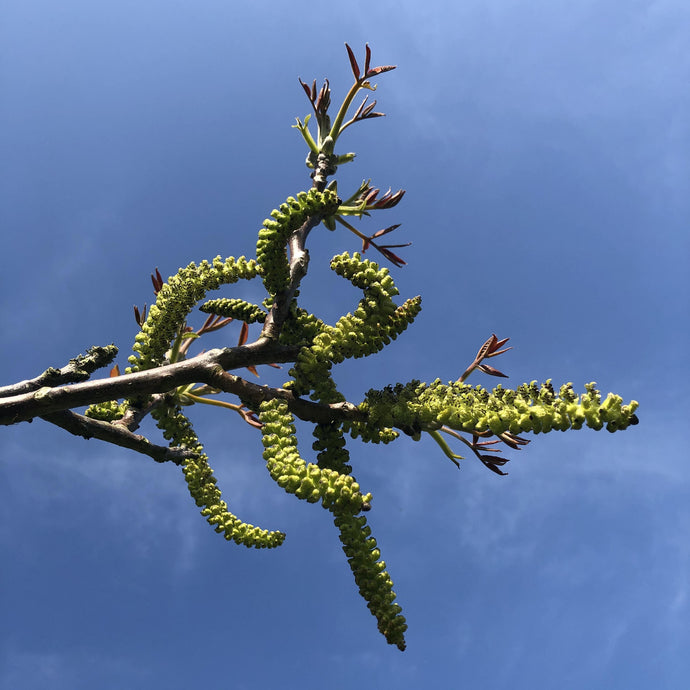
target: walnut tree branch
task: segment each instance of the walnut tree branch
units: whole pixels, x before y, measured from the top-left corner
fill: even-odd
[[[253,343],[236,347],[210,350],[195,357],[181,362],[111,378],[88,381],[71,385],[55,387],[44,386],[28,393],[0,398],[0,425],[10,425],[59,411],[122,398],[134,398],[159,393],[166,393],[180,386],[200,382],[209,384],[216,370],[229,370],[254,365],[294,361],[300,351],[300,346],[284,346],[262,338]]]
[[[164,401],[164,394],[160,393],[149,397],[139,404],[131,404],[122,418],[116,420],[112,423],[123,427],[131,432],[135,431],[139,426],[140,422],[150,413],[152,409]]]
[[[337,171],[336,157],[332,154],[328,154],[322,151],[318,155],[314,171],[310,174],[313,180],[313,186],[319,191],[323,191],[326,187],[328,177],[335,174]]]
[[[41,418],[73,434],[87,439],[94,438],[127,448],[148,456],[159,462],[169,461],[181,466],[186,459],[195,455],[194,451],[185,448],[159,446],[152,443],[143,436],[131,432],[121,425],[89,418],[69,410],[63,410],[40,416]]]
[[[31,392],[46,386],[53,387],[87,380],[94,371],[111,363],[117,354],[118,348],[112,344],[108,346],[92,346],[85,355],[81,354],[70,360],[68,365],[59,369],[49,368],[41,374],[33,379],[26,380],[13,384],[0,387],[0,398],[18,395]]]
[[[202,383],[235,395],[257,408],[262,401],[277,398],[286,400],[291,411],[302,420],[320,423],[338,420],[363,420],[366,416],[354,405],[347,402],[325,405],[296,397],[288,390],[255,384],[225,371],[253,364],[294,361],[300,348],[296,346],[280,346],[263,338],[249,345],[232,348],[211,350],[191,359],[161,367],[119,376],[52,388],[44,387],[32,392],[0,399],[0,424],[9,425],[39,417],[67,429],[65,417],[54,416],[58,413],[91,404],[113,400],[165,393],[191,383]],[[116,438],[135,438],[131,431],[137,428],[139,421],[151,408],[147,405],[132,415],[112,424],[105,422],[88,426],[90,437],[103,438],[96,433],[111,433],[111,437],[102,439],[121,445],[108,429],[116,426],[122,428],[122,435]],[[70,433],[85,434],[72,430],[84,428],[85,422],[80,421],[81,427],[72,419]]]
[[[290,260],[289,264],[290,278],[288,286],[276,294],[273,304],[265,320],[261,336],[274,341],[278,339],[284,322],[287,317],[290,305],[300,285],[301,281],[307,273],[309,261],[309,253],[305,247],[307,238],[311,230],[319,225],[323,219],[323,214],[315,214],[309,216],[305,222],[295,231],[291,235],[288,240],[288,244],[290,251]]]
[[[232,374],[216,369],[208,383],[216,388],[237,395],[242,401],[250,404],[253,408],[258,409],[261,402],[278,398],[286,401],[291,412],[304,421],[323,423],[340,420],[364,421],[367,415],[355,405],[348,402],[344,402],[329,404],[316,403],[293,395],[292,391],[284,389],[278,389],[253,383]]]

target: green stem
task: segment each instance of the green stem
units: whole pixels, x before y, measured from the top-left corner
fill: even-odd
[[[463,457],[459,455],[452,452],[450,448],[446,442],[441,436],[438,431],[432,431],[427,432],[437,443],[441,448],[446,456],[459,468],[460,466],[457,460],[464,459]]]
[[[341,132],[342,123],[355,97],[364,84],[366,80],[358,80],[353,84],[345,98],[337,114],[329,133],[329,135],[333,140],[335,142]]]
[[[369,238],[364,234],[359,231],[353,226],[346,221],[340,216],[335,216],[335,220],[343,225],[356,235],[363,240],[368,240]]]
[[[299,130],[308,146],[313,153],[318,154],[319,152],[319,148],[312,136],[307,123],[306,118],[304,124],[301,123],[299,119],[297,119],[298,123],[299,123],[297,127]]]
[[[184,330],[185,324],[183,323],[180,327],[177,335],[172,345],[170,355],[170,363],[175,363],[178,361],[180,354],[180,349],[182,342],[182,337]]]
[[[235,411],[239,411],[240,405],[233,404],[225,401],[217,400],[195,395],[191,393],[185,393],[185,396],[196,403],[206,404],[223,407]]]

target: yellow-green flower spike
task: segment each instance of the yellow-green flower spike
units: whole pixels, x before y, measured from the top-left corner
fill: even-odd
[[[381,350],[407,328],[421,309],[421,297],[407,300],[402,306],[396,306],[391,298],[399,293],[387,268],[380,269],[374,261],[364,260],[356,253],[350,256],[347,252],[333,258],[331,268],[365,293],[354,313],[341,317],[334,326],[323,326],[310,345],[301,351],[290,373],[296,378],[292,388],[297,395],[304,395],[313,390],[312,399],[320,399],[330,390],[330,368],[348,358],[366,357]]]
[[[380,552],[364,517],[345,513],[336,513],[334,521],[339,530],[344,553],[347,557],[361,595],[365,600],[370,611],[377,619],[379,631],[383,634],[389,644],[396,645],[402,652],[406,648],[404,636],[407,625],[400,606],[395,603],[396,596],[390,576],[386,570],[386,563],[380,559]]]
[[[94,404],[88,407],[85,412],[85,416],[102,421],[112,422],[123,417],[128,410],[129,406],[126,402],[120,403],[116,401],[108,401],[102,403]]]
[[[175,445],[195,450],[195,457],[186,460],[183,470],[190,494],[198,507],[202,508],[201,513],[216,532],[224,534],[226,539],[248,547],[263,548],[273,548],[281,545],[285,537],[284,533],[277,531],[269,531],[244,522],[228,510],[227,503],[223,500],[211,467],[191,424],[178,408],[163,410],[155,410],[152,414],[163,431],[165,438]]]
[[[314,449],[320,450],[319,465],[308,464],[299,457],[293,417],[285,401],[276,399],[261,403],[259,419],[262,423],[264,454],[270,474],[274,480],[287,491],[310,502],[319,502],[333,513],[335,523],[340,531],[340,538],[361,595],[377,620],[379,629],[389,643],[405,649],[404,634],[407,626],[399,605],[395,603],[392,580],[380,558],[380,552],[364,517],[357,514],[362,510],[368,510],[371,494],[362,495],[359,486],[350,474],[351,468],[346,463],[348,457],[341,431],[334,425],[316,425]]]
[[[291,305],[280,335],[280,343],[286,345],[302,345],[307,346],[311,344],[316,336],[322,331],[325,326],[323,322],[312,314],[301,308],[297,307],[295,299]]]
[[[130,366],[127,372],[143,370],[158,366],[163,362],[171,343],[192,309],[205,295],[207,291],[216,289],[223,284],[234,283],[241,279],[250,279],[259,274],[259,265],[253,260],[247,261],[244,256],[237,259],[230,257],[224,260],[217,256],[212,262],[204,261],[197,266],[194,262],[181,269],[165,283],[158,292],[155,304],[151,306],[148,316],[140,331],[135,338],[133,349],[137,353],[129,358]]]
[[[342,430],[336,422],[325,424],[317,424],[312,434],[316,439],[312,445],[312,449],[318,452],[317,458],[319,467],[333,470],[341,474],[350,474],[353,468],[348,464],[349,458],[349,453],[345,447],[346,443]]]
[[[577,397],[570,384],[563,385],[557,395],[549,380],[540,386],[535,382],[521,385],[515,391],[498,386],[490,393],[479,386],[473,388],[467,384],[452,382],[446,385],[437,380],[428,385],[415,381],[379,390],[370,390],[360,408],[368,414],[367,422],[349,424],[354,435],[361,435],[365,440],[382,427],[396,427],[412,434],[427,430],[438,430],[442,425],[458,431],[471,432],[490,432],[497,435],[508,431],[513,434],[528,433],[546,433],[553,430],[579,429],[584,424],[596,430],[606,427],[610,431],[622,430],[638,422],[635,412],[638,406],[637,400],[623,406],[621,397],[610,393],[603,403],[594,383],[586,384],[586,393]]]
[[[347,279],[356,287],[363,289],[371,289],[388,298],[398,295],[399,293],[387,268],[380,269],[376,262],[362,259],[361,255],[356,252],[351,255],[346,251],[340,255],[335,256],[331,261],[331,269],[339,275]]]
[[[311,503],[321,502],[324,508],[332,510],[344,510],[354,513],[370,508],[371,494],[362,494],[359,485],[352,475],[342,473],[303,461],[297,449],[296,431],[293,423],[294,419],[285,401],[275,399],[261,403],[259,418],[262,424],[262,439],[265,450],[263,455],[271,476],[285,491]]]
[[[294,232],[311,216],[329,216],[337,210],[339,202],[336,192],[328,190],[320,192],[313,188],[306,192],[300,192],[296,199],[292,196],[276,210],[272,211],[271,218],[265,220],[262,227],[259,231],[257,245],[257,260],[261,268],[264,284],[269,294],[274,295],[288,286],[289,278],[289,266],[286,251],[286,244],[290,236]]]
[[[229,317],[247,323],[264,322],[266,317],[266,313],[260,306],[253,304],[241,299],[231,298],[219,298],[210,300],[201,305],[200,310],[204,313],[213,314],[223,317]]]

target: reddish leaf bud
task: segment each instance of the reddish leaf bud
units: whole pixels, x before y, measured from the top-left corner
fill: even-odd
[[[346,43],[345,45],[347,50],[352,70],[356,81],[360,81],[360,69],[357,62],[353,52],[349,45]]]

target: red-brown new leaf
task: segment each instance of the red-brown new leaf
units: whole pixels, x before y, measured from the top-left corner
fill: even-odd
[[[508,473],[502,471],[499,467],[507,463],[509,459],[500,459],[495,457],[489,456],[484,456],[480,455],[479,457],[483,464],[489,469],[497,474],[505,477]]]
[[[391,232],[401,226],[399,225],[401,224],[395,224],[393,225],[378,231],[372,235],[372,238],[380,237]]]
[[[155,275],[152,273],[151,278],[154,290],[154,294],[158,294],[164,283],[163,279],[157,267],[155,270]]]
[[[374,188],[369,190],[369,192],[365,195],[364,200],[365,204],[368,206],[374,203],[377,196],[380,190],[379,188]]]
[[[238,342],[238,346],[241,346],[245,344],[248,338],[249,329],[247,322],[242,322],[241,330]]]
[[[378,251],[381,253],[396,266],[401,267],[407,264],[403,259],[384,247],[377,247]]]
[[[360,69],[357,62],[353,52],[349,45],[345,43],[348,54],[352,70],[356,81],[359,81],[361,76]]]
[[[140,312],[137,306],[134,304],[134,311],[135,319],[139,326],[142,327],[146,321],[147,305],[145,304],[143,311],[144,312]]]
[[[365,78],[369,78],[395,69],[397,67],[394,65],[389,65],[387,66],[381,66],[370,69],[365,75]]]
[[[492,354],[493,352],[494,354],[496,350],[504,345],[510,338],[503,338],[505,339],[497,340],[494,344],[491,349]],[[506,349],[510,349],[512,348],[508,348]]]
[[[475,358],[475,362],[480,362],[486,355],[491,349],[498,340],[494,333],[492,336],[484,342],[484,343],[480,348]]]
[[[508,378],[509,377],[496,369],[486,364],[480,364],[477,368],[483,372],[487,374],[492,376]]]
[[[308,85],[299,78],[299,82],[303,88],[308,98],[312,103],[315,98],[315,91],[316,81],[315,79],[311,90]],[[312,96],[312,89],[314,94]]]
[[[261,429],[263,425],[258,419],[252,411],[240,408],[239,412],[246,422],[252,426],[256,428]]]

